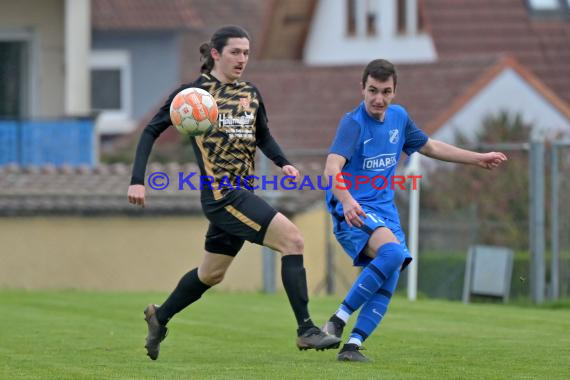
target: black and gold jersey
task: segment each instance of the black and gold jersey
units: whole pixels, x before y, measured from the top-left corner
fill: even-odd
[[[225,184],[230,184],[235,188],[238,184],[238,178],[241,180],[254,174],[254,167],[256,147],[256,119],[266,119],[264,107],[260,109],[261,99],[257,89],[247,82],[238,82],[223,84],[206,74],[202,74],[200,78],[194,83],[194,87],[199,87],[209,92],[216,100],[218,107],[218,124],[204,135],[198,136],[193,139],[193,145],[203,175],[214,178],[212,185],[215,199],[219,197],[217,190]]]
[[[183,85],[174,91],[144,130],[137,149],[131,184],[144,184],[144,174],[151,149],[154,142],[163,131],[171,125],[169,112],[170,104],[175,95],[184,88],[199,87],[209,92],[216,100],[218,107],[218,125],[203,135],[192,137],[192,143],[202,175],[209,177],[211,184],[203,189],[212,194],[216,200],[222,197],[223,189],[240,187],[246,178],[254,174],[255,154],[258,145],[263,153],[277,165],[281,167],[289,163],[281,150],[269,132],[266,111],[260,94],[256,87],[247,82],[241,81],[230,83],[222,83],[209,74],[202,74],[196,81]]]

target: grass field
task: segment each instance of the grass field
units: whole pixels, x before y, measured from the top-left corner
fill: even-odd
[[[297,350],[294,345],[294,320],[284,295],[209,293],[202,300],[173,319],[168,336],[162,346],[161,355],[155,363],[145,356],[144,339],[146,332],[142,311],[147,302],[161,302],[165,294],[57,292],[0,291],[0,379],[28,378],[57,379],[136,379],[149,378],[218,379],[369,379],[415,378],[454,379],[513,378],[570,379],[570,308],[553,309],[481,304],[467,306],[459,303],[425,300],[412,303],[397,297],[381,328],[366,342],[367,354],[374,363],[340,363],[335,361],[336,350],[321,352]],[[338,298],[323,297],[312,299],[311,309],[314,319],[320,324],[337,307]]]

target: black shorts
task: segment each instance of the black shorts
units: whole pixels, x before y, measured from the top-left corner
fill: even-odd
[[[202,198],[202,208],[210,223],[205,240],[205,248],[207,252],[236,256],[246,240],[258,244],[262,244],[268,227],[277,212],[274,208],[261,198],[247,190],[240,189],[227,192],[224,197],[218,200]]]

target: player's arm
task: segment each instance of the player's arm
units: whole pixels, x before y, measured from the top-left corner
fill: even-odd
[[[357,201],[352,196],[349,191],[345,189],[345,184],[339,183],[338,178],[347,160],[342,156],[331,152],[327,157],[324,173],[327,183],[331,178],[332,184],[331,190],[336,198],[342,203],[345,219],[350,226],[355,226],[360,227],[363,223],[359,216],[367,217],[366,215]]]
[[[350,226],[355,226],[360,227],[363,223],[360,216],[367,217],[359,204],[346,188],[346,186],[339,183],[340,174],[345,166],[347,161],[351,159],[356,149],[360,136],[360,125],[349,117],[344,117],[340,122],[337,132],[326,161],[324,173],[327,182],[331,179],[331,190],[334,196],[342,203],[345,219]]]
[[[276,141],[271,134],[268,125],[267,116],[263,102],[260,102],[260,105],[256,119],[256,144],[267,158],[268,157],[276,166],[281,168],[284,175],[294,177],[293,181],[295,181],[299,175],[299,171],[291,164]]]
[[[424,146],[418,151],[421,153],[429,157],[444,161],[465,164],[478,166],[487,169],[493,169],[499,166],[503,162],[507,160],[507,156],[500,152],[496,152],[480,153],[460,148],[444,142],[430,138]]]
[[[128,189],[128,200],[130,203],[144,207],[145,199],[145,191],[144,182],[147,163],[155,141],[160,135],[165,130],[171,125],[170,116],[170,104],[175,95],[181,90],[189,86],[185,85],[173,92],[168,98],[164,104],[158,111],[143,131],[138,143],[132,171],[131,183]]]

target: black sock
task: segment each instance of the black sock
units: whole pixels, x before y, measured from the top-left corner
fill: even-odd
[[[343,321],[343,320],[336,316],[336,314],[333,314],[329,320],[330,321],[334,323],[338,324],[343,327],[347,324]]]
[[[283,285],[296,318],[299,327],[298,334],[300,335],[315,324],[311,321],[308,309],[308,294],[305,268],[303,266],[303,255],[286,255],[282,257],[282,265],[281,272]]]
[[[196,268],[182,276],[177,286],[164,303],[157,309],[156,314],[159,324],[166,325],[171,318],[186,307],[201,298],[203,293],[211,287],[203,283],[198,277],[198,269]]]

